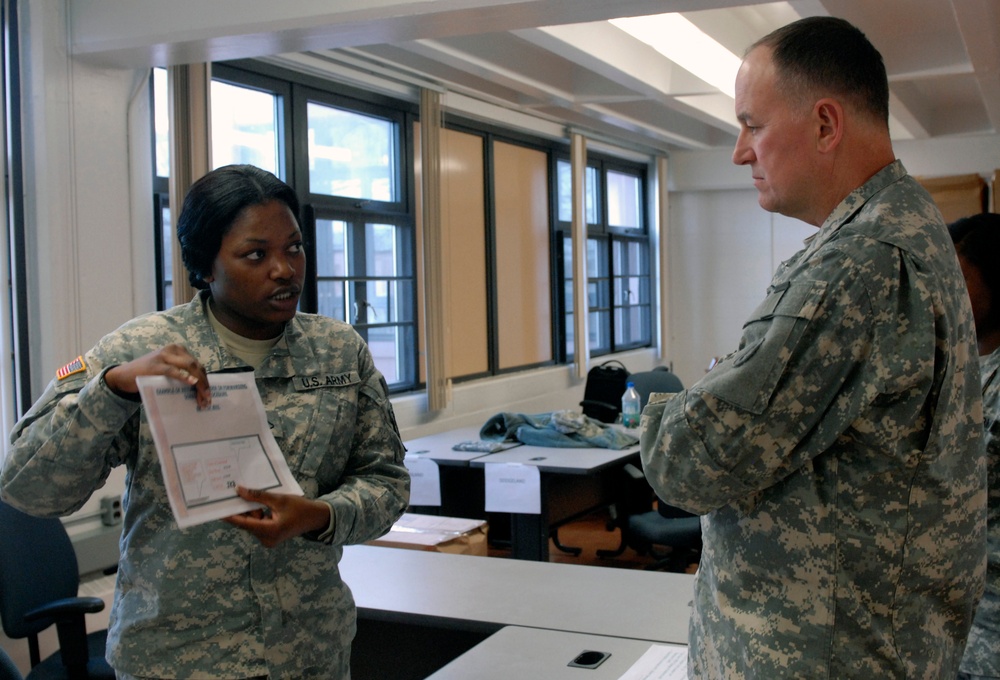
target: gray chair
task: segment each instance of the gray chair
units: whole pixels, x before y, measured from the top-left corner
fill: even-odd
[[[78,597],[79,576],[75,550],[59,518],[41,518],[30,516],[0,501],[0,623],[9,639],[28,639],[31,669],[26,680],[83,679],[114,680],[116,674],[105,659],[107,630],[86,633],[85,614],[101,611],[105,603],[98,597]],[[60,649],[45,659],[41,659],[38,635],[53,624],[56,628]]]
[[[600,557],[617,557],[630,547],[642,555],[650,554],[655,560],[645,569],[662,569],[672,571],[684,571],[688,565],[698,560],[702,546],[700,521],[699,517],[658,499],[639,468],[628,463],[623,470],[621,499],[612,509],[611,529],[621,530],[621,544],[614,550],[597,551]],[[629,376],[641,398],[641,406],[645,408],[652,393],[675,393],[684,389],[680,379],[666,367],[658,367],[650,371],[634,373]]]
[[[0,680],[23,680],[23,677],[19,670],[7,653],[0,647]]]
[[[641,398],[641,407],[645,408],[652,393],[675,393],[683,390],[683,386],[679,378],[665,366],[661,366],[648,371],[631,373],[628,378],[634,385]]]

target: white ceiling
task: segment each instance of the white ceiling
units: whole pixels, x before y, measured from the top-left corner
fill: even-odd
[[[730,98],[604,20],[499,31],[468,32],[432,38],[314,51],[321,58],[387,69],[458,92],[612,137],[657,147],[693,149],[732,146],[737,129]],[[815,0],[807,2],[751,4],[687,12],[683,15],[738,56],[756,39],[799,16],[827,14],[845,18],[861,28],[882,52],[890,79],[892,130],[895,139],[919,139],[952,135],[1000,133],[1000,0]],[[711,101],[717,116],[709,115],[690,105],[692,96]],[[702,6],[733,4],[708,0]]]
[[[610,18],[678,11],[738,56],[758,37],[800,16],[827,14],[842,17],[859,26],[883,53],[890,79],[892,130],[895,139],[926,139],[945,136],[1000,134],[1000,0],[794,0],[784,3],[755,4],[742,0],[336,0],[211,0],[129,0],[94,0],[66,2],[72,55],[106,65],[130,67],[298,53],[337,67],[345,63],[412,83],[427,84],[618,140],[656,149],[703,149],[731,147],[736,133],[732,99],[607,22]]]

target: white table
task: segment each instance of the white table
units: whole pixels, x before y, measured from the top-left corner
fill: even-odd
[[[480,426],[468,426],[404,441],[407,457],[420,456],[428,458],[438,465],[440,483],[441,505],[437,507],[415,506],[412,510],[429,514],[439,513],[444,516],[480,519],[485,519],[485,495],[482,471],[470,469],[470,461],[486,455],[482,452],[456,451],[452,447],[462,441],[479,439]]]
[[[341,568],[343,579],[353,591],[360,617],[494,633],[504,626],[512,625],[680,644],[686,644],[694,580],[694,575],[429,552],[377,546],[362,545],[345,547]]]
[[[651,647],[651,642],[624,638],[510,626],[502,629],[429,676],[427,680],[509,680],[513,678],[520,680],[617,680]],[[589,670],[567,665],[583,651],[599,651],[611,653],[598,667]]]
[[[403,441],[408,455],[424,455],[441,465],[450,466],[467,466],[471,460],[486,455],[482,452],[457,451],[452,448],[455,444],[468,440],[480,440],[480,426],[467,426]]]

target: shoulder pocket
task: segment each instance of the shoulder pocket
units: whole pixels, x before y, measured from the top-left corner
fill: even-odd
[[[814,316],[825,294],[826,281],[803,281],[786,283],[770,289],[768,295],[746,322],[739,350],[728,356],[711,370],[698,384],[703,390],[741,409],[760,415],[766,407],[809,322]]]

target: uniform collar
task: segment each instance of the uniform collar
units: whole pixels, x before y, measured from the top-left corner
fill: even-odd
[[[183,310],[184,322],[191,330],[191,336],[204,339],[188,348],[209,373],[244,370],[252,370],[245,362],[224,349],[224,345],[211,325],[206,307],[210,292],[200,289]],[[255,373],[257,377],[290,377],[308,374],[314,362],[298,315],[285,324],[283,342],[279,342],[272,350],[270,356]]]
[[[805,239],[806,248],[810,253],[816,251],[832,238],[843,225],[851,221],[864,205],[876,195],[892,184],[904,178],[908,174],[901,161],[897,159],[883,168],[862,185],[846,196],[830,214],[816,233]]]

